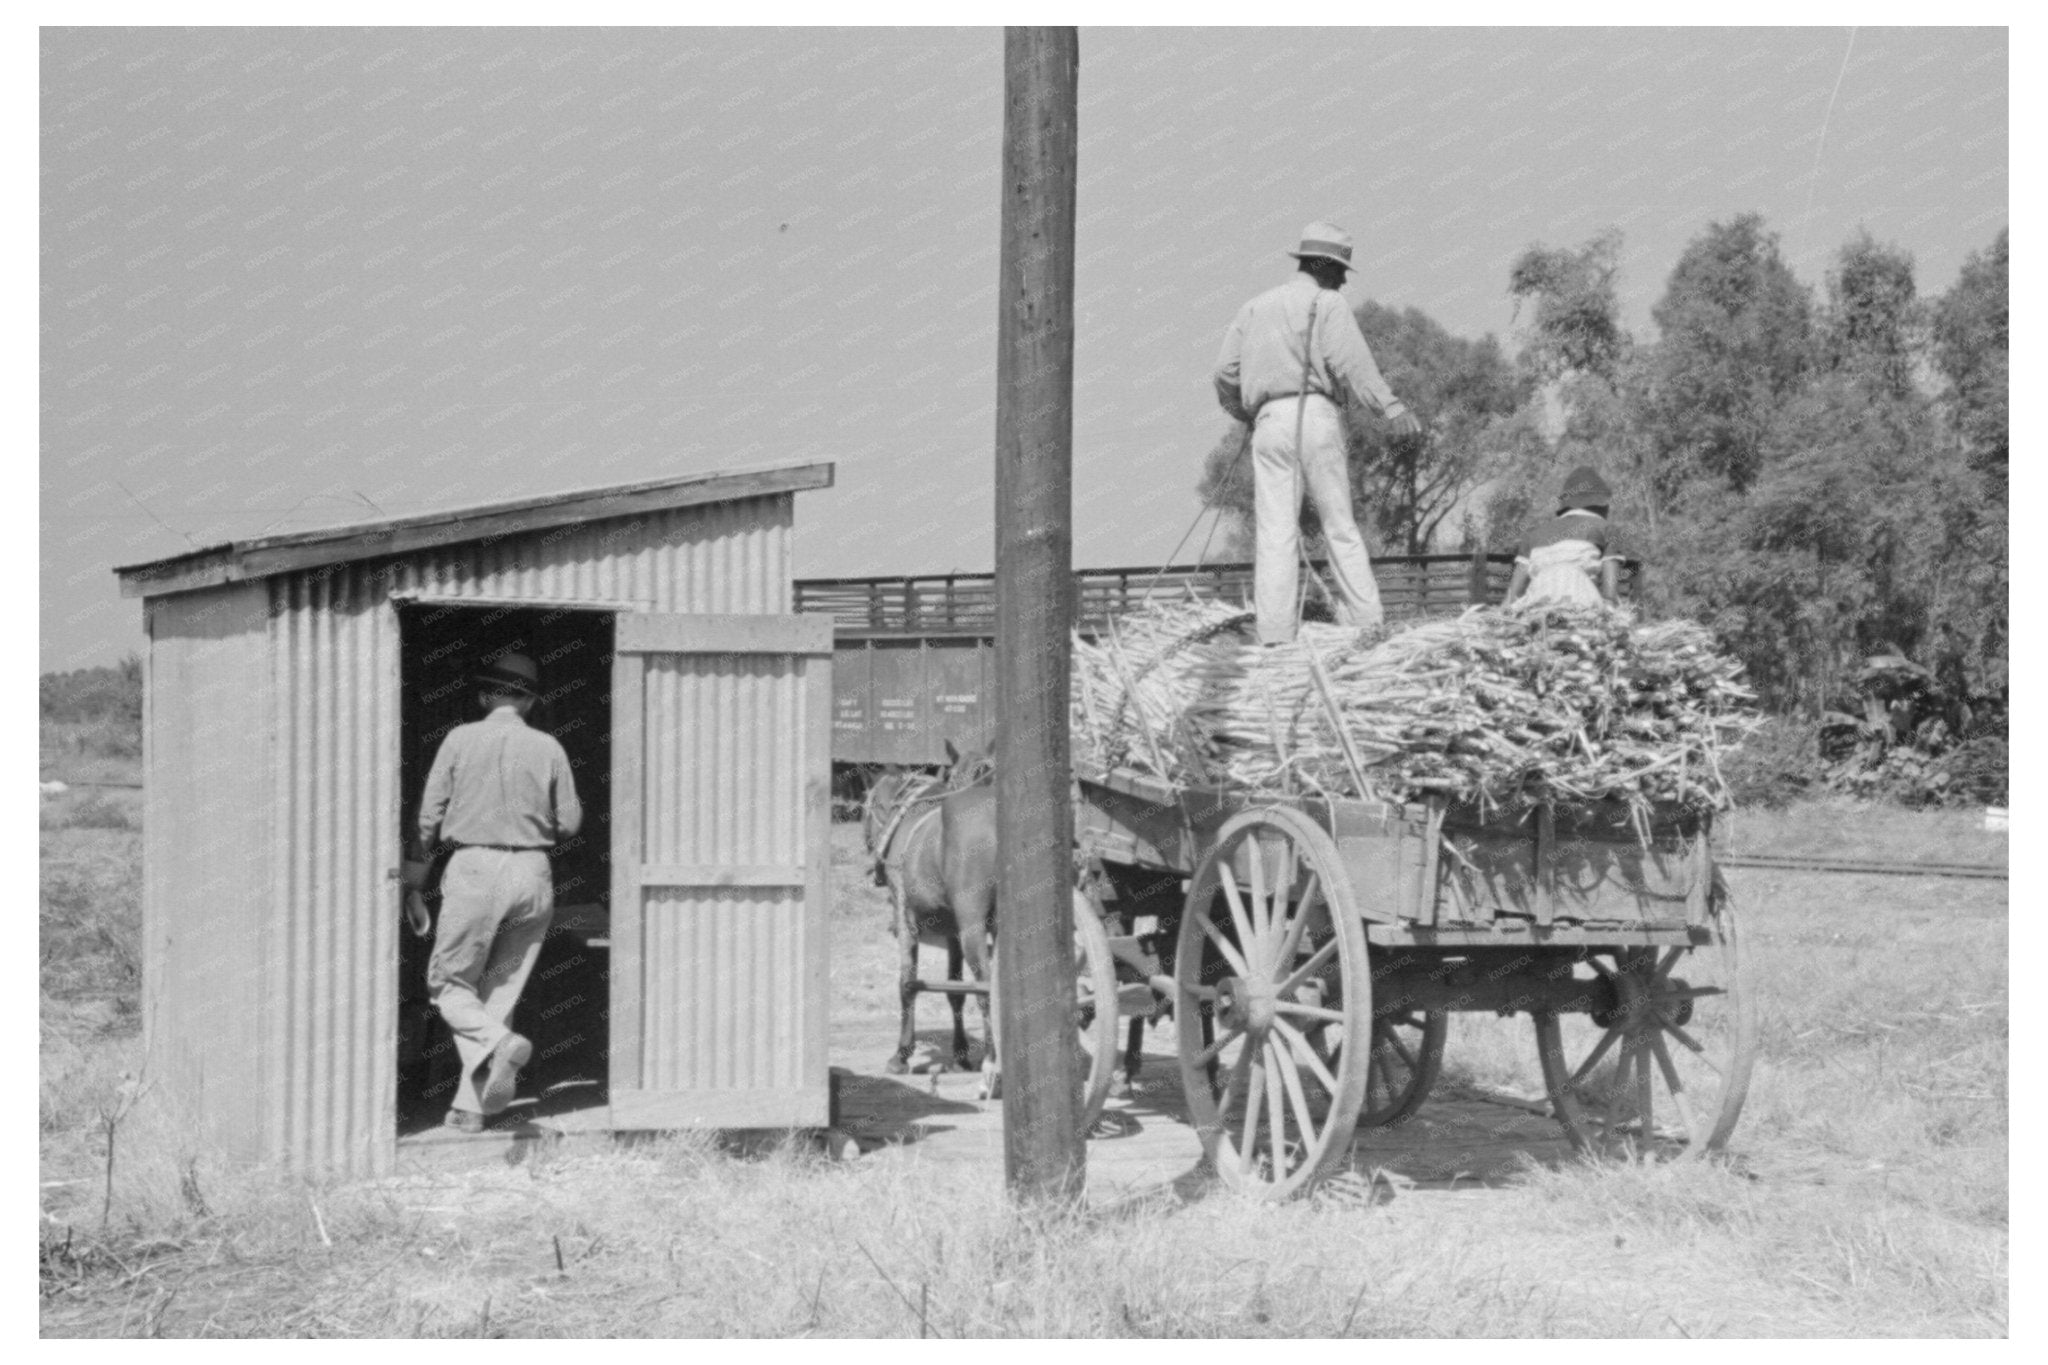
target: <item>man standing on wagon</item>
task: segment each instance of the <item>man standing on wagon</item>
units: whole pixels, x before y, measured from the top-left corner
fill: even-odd
[[[419,847],[424,854],[444,839],[456,847],[441,878],[442,906],[427,974],[430,996],[455,1038],[462,1071],[445,1126],[477,1133],[515,1097],[519,1070],[531,1059],[531,1044],[508,1025],[552,919],[554,899],[549,850],[580,830],[582,812],[567,756],[557,740],[525,723],[538,695],[538,670],[525,654],[502,653],[478,670],[476,684],[485,719],[454,727],[443,740],[428,775],[418,818]]]
[[[1292,280],[1254,298],[1239,311],[1227,333],[1213,378],[1220,404],[1233,418],[1252,427],[1256,521],[1255,599],[1259,639],[1267,645],[1292,641],[1297,625],[1299,510],[1304,484],[1321,520],[1339,596],[1339,620],[1360,627],[1379,625],[1384,617],[1365,545],[1352,511],[1340,400],[1345,392],[1385,418],[1403,436],[1419,434],[1422,425],[1387,386],[1350,309],[1338,292],[1352,267],[1350,234],[1328,222],[1309,223],[1295,256],[1301,270]]]

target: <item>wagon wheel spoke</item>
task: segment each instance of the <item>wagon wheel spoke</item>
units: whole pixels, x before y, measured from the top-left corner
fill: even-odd
[[[1249,1171],[1256,1141],[1258,1121],[1261,1116],[1265,1094],[1265,1080],[1264,1067],[1256,1049],[1247,1047],[1250,1083],[1247,1090],[1244,1120],[1239,1143],[1238,1162],[1240,1171]]]
[[[1376,1031],[1378,1040],[1395,1053],[1411,1073],[1417,1069],[1416,1057],[1402,1042],[1397,1033],[1390,1025]],[[1375,1048],[1376,1055],[1380,1049]]]
[[[1339,950],[1340,940],[1333,936],[1290,973],[1279,985],[1278,994],[1284,999],[1322,969]]]
[[[1568,1084],[1573,1087],[1580,1085],[1621,1035],[1621,1030],[1617,1027],[1609,1027],[1594,1048],[1571,1074]]]
[[[1265,1073],[1267,1092],[1266,1106],[1269,1132],[1269,1157],[1275,1177],[1285,1174],[1288,1163],[1287,1159],[1288,1147],[1285,1133],[1286,1113],[1282,1082],[1275,1064],[1275,1047],[1269,1037],[1262,1045],[1266,1061]],[[1303,1135],[1305,1140],[1309,1132],[1305,1129]]]
[[[1650,1039],[1647,1037],[1637,1042],[1636,1057],[1635,1107],[1639,1145],[1646,1148],[1654,1136],[1654,1102],[1650,1050]]]
[[[1661,1025],[1664,1031],[1672,1036],[1696,1055],[1700,1061],[1718,1074],[1725,1075],[1721,1067],[1705,1047],[1690,1035],[1684,1028],[1666,1020],[1661,1020]]]
[[[1326,1092],[1334,1095],[1339,1083],[1309,1042],[1295,1027],[1282,1019],[1275,1019],[1273,1028],[1282,1038],[1297,1061],[1309,1069]]]
[[[1249,951],[1253,936],[1244,903],[1231,869],[1227,864],[1219,866],[1219,884],[1224,894],[1234,927],[1239,937],[1238,941]],[[1249,974],[1244,968],[1240,967],[1241,974]]]
[[[1658,965],[1653,978],[1654,982],[1660,986],[1667,979],[1672,968],[1684,955],[1688,950],[1682,947],[1675,947],[1668,950]]]
[[[1632,1059],[1632,1046],[1625,1037],[1622,1044],[1616,1077],[1603,1096],[1599,1129],[1603,1146],[1612,1145],[1619,1130],[1619,1121],[1621,1098],[1625,1085],[1627,1070]]]
[[[1231,1043],[1244,1036],[1244,1028],[1233,1026],[1227,1033],[1223,1033],[1196,1054],[1195,1059],[1197,1065],[1205,1067],[1216,1061]]]
[[[1311,907],[1321,901],[1321,882],[1317,873],[1311,868],[1302,897],[1297,902],[1294,916],[1288,925],[1274,959],[1277,966],[1284,967],[1294,960],[1311,919]]]
[[[1280,1044],[1269,1039],[1268,1046],[1275,1049],[1277,1063],[1274,1068],[1278,1073],[1284,1087],[1289,1107],[1305,1145],[1312,1139],[1316,1127],[1306,1093],[1292,1060],[1281,1056]]]
[[[1265,874],[1265,849],[1262,841],[1255,839],[1247,841],[1247,861],[1249,868],[1249,891],[1248,918],[1251,935],[1263,940],[1270,932],[1273,915],[1273,907],[1269,898]],[[1244,940],[1247,957],[1254,955],[1252,938]]]
[[[1316,1019],[1331,1023],[1344,1023],[1346,1016],[1342,1011],[1321,1006],[1311,1005],[1296,1001],[1279,1000],[1274,1003],[1274,1009],[1278,1012],[1299,1017]]]
[[[1688,1142],[1699,1143],[1702,1139],[1702,1134],[1683,1083],[1660,1035],[1652,1035],[1651,1046],[1672,1102],[1686,1133]]]
[[[1200,929],[1219,951],[1236,975],[1242,977],[1252,975],[1244,957],[1238,950],[1206,916],[1201,916],[1198,921]],[[1208,998],[1214,999],[1213,989]]]

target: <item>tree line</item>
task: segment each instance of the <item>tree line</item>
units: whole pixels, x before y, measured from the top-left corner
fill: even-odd
[[[1377,553],[1512,549],[1534,518],[1548,513],[1564,472],[1583,463],[1599,468],[1615,491],[1613,530],[1644,566],[1641,605],[1650,615],[1688,615],[1711,625],[1771,709],[1814,718],[1843,705],[1873,658],[1900,656],[1927,671],[1947,694],[2002,716],[2008,689],[2007,431],[2008,231],[1969,257],[1955,285],[1935,299],[1918,295],[1911,254],[1862,233],[1838,249],[1818,291],[1796,278],[1760,215],[1712,223],[1686,246],[1653,310],[1656,338],[1637,339],[1621,324],[1616,291],[1622,236],[1610,230],[1574,247],[1530,246],[1506,272],[1522,343],[1513,357],[1493,338],[1457,338],[1421,311],[1365,302],[1356,314],[1390,384],[1428,423],[1421,438],[1396,438],[1360,409],[1346,414],[1354,497]],[[1199,494],[1223,514],[1226,556],[1249,557],[1252,495],[1248,429],[1235,425],[1207,455]],[[1313,510],[1303,510],[1304,532],[1317,535]]]

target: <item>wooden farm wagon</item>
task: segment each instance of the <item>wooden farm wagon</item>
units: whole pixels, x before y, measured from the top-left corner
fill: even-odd
[[[149,1081],[211,1148],[315,1173],[374,1174],[449,1140],[487,1145],[568,1130],[821,1127],[828,1122],[827,947],[831,623],[791,612],[795,494],[832,484],[831,464],[799,464],[693,475],[224,544],[119,571],[124,592],[145,601],[146,656],[143,1019]],[[544,692],[533,721],[564,744],[586,809],[582,836],[554,850],[555,919],[515,1021],[536,1043],[514,1132],[459,1139],[437,1128],[453,1076],[452,1049],[425,996],[426,943],[402,929],[400,859],[439,736],[476,715],[472,674],[480,661],[513,647],[538,660]]]
[[[1488,811],[1442,800],[1413,804],[1260,796],[1172,785],[1129,770],[1078,770],[1076,832],[1093,890],[1077,908],[1078,1015],[1091,1057],[1089,1110],[1100,1108],[1116,1015],[1155,998],[1175,1014],[1182,1085],[1206,1153],[1226,1182],[1272,1198],[1299,1192],[1347,1160],[1356,1128],[1399,1121],[1420,1105],[1439,1070],[1449,1012],[1463,1010],[1528,1016],[1554,1116],[1579,1148],[1700,1156],[1724,1144],[1742,1106],[1755,1048],[1755,1012],[1744,987],[1734,904],[1711,859],[1707,817],[1673,808],[1639,821],[1618,801]]]

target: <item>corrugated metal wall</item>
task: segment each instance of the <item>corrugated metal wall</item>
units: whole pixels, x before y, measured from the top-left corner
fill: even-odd
[[[272,578],[270,722],[276,944],[272,959],[278,1052],[268,1144],[273,1154],[298,1169],[370,1174],[388,1168],[395,1129],[397,889],[386,874],[399,865],[397,619],[381,581],[355,565]]]
[[[186,594],[150,604],[145,752],[142,1008],[147,1077],[188,1129],[237,1159],[259,1159],[264,1152],[265,1035],[268,941],[270,827],[265,735],[249,716],[267,686],[267,598],[261,584],[246,584]]]
[[[796,1040],[804,1037],[805,1012],[824,1004],[805,1000],[802,980],[788,968],[806,957],[803,868],[806,859],[804,670],[801,661],[784,656],[653,655],[645,673],[646,733],[641,842],[647,864],[792,869],[800,884],[778,887],[650,887],[643,894],[640,1089],[672,1091],[789,1088],[802,1081]]]
[[[610,600],[664,612],[780,612],[789,608],[792,496],[782,494],[599,522],[270,578],[267,706],[252,695],[215,700],[216,713],[250,725],[267,712],[269,743],[270,893],[261,925],[269,980],[263,1095],[264,1154],[308,1171],[371,1175],[390,1168],[394,1146],[397,888],[386,876],[400,861],[398,626],[390,596],[403,591],[527,600]],[[711,732],[733,739],[760,714],[738,706]],[[173,969],[170,992],[204,991],[204,980]],[[735,933],[733,951],[755,954],[766,950]],[[781,743],[772,715],[780,697],[767,699],[771,745]],[[190,1047],[219,1050],[211,1039],[190,1039]]]
[[[793,497],[782,494],[677,509],[415,554],[393,564],[390,590],[529,599],[631,601],[648,610],[671,613],[789,612]]]

